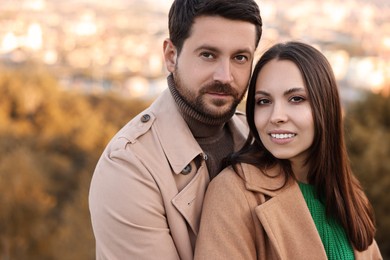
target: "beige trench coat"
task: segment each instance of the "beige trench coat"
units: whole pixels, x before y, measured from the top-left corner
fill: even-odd
[[[193,259],[193,249],[198,231],[201,209],[206,188],[209,182],[209,176],[204,159],[203,151],[193,137],[187,125],[180,114],[170,93],[167,89],[151,106],[128,123],[109,143],[97,164],[90,187],[89,204],[93,229],[96,241],[96,258],[113,260],[118,259]],[[245,140],[247,131],[244,114],[236,114],[227,124],[233,134],[235,149],[239,149]]]
[[[195,252],[195,259],[210,259],[214,260],[243,259],[247,260],[258,259],[271,260],[275,259],[292,260],[327,260],[326,253],[315,225],[299,187],[295,181],[291,180],[289,184],[281,190],[273,192],[266,189],[275,189],[281,186],[284,180],[282,176],[274,178],[267,177],[255,167],[247,164],[243,164],[240,176],[231,168],[227,168],[210,183],[205,197],[200,229]],[[378,260],[382,258],[375,241],[365,252],[354,251],[356,260]],[[267,174],[275,175],[276,170]]]

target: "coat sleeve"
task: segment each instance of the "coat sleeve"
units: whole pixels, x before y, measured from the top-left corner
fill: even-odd
[[[256,248],[256,240],[254,224],[251,211],[252,210],[246,199],[244,192],[244,185],[242,181],[231,168],[229,171],[224,171],[211,182],[207,190],[203,207],[200,228],[196,244],[195,253],[195,260],[215,259],[244,259],[246,260],[257,259]]]
[[[96,259],[120,260],[125,259],[179,259],[167,222],[162,196],[156,183],[151,175],[138,159],[127,149],[122,148],[111,152],[105,151],[97,164],[91,183],[89,198],[89,204],[93,230],[96,242]]]
[[[383,260],[381,253],[376,241],[374,240],[372,244],[367,248],[367,250],[360,252],[355,249],[354,254],[355,252],[355,260]]]

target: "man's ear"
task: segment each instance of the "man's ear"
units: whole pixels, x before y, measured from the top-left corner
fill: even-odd
[[[177,49],[174,45],[170,39],[165,39],[163,44],[164,56],[166,67],[168,71],[172,73],[175,71],[177,60]]]

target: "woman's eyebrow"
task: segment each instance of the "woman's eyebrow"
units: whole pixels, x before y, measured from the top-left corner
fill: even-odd
[[[265,91],[259,90],[260,91],[256,91],[255,94],[255,95],[259,95],[270,96],[270,94],[269,93]]]
[[[284,93],[284,95],[288,95],[292,93],[299,92],[305,92],[305,89],[303,88],[293,88],[286,90]]]

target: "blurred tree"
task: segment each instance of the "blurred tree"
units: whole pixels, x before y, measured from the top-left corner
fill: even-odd
[[[366,191],[369,198],[373,205],[375,211],[377,223],[377,234],[376,238],[385,259],[390,258],[390,245],[387,240],[390,236],[390,196],[387,195],[390,188],[390,97],[376,94],[368,93],[365,99],[352,105],[348,109],[345,122],[348,147],[351,161],[354,172],[358,177]]]
[[[64,208],[61,218],[62,218],[61,224],[56,231],[55,236],[54,234],[55,239],[49,241],[50,246],[48,252],[52,257],[52,258],[57,260],[80,259],[95,259],[94,242],[94,238],[90,221],[90,217],[88,209],[88,197],[90,178],[90,173],[85,172],[80,180],[79,189],[75,192]]]
[[[94,259],[94,241],[91,227],[87,200],[90,180],[97,161],[102,151],[109,140],[121,127],[136,114],[149,105],[148,101],[122,99],[115,96],[92,96],[62,91],[54,77],[41,68],[21,67],[16,70],[2,68],[0,75],[0,189],[3,194],[0,198],[0,259]]]
[[[28,67],[15,70],[2,68],[0,75],[0,189],[2,193],[0,200],[0,259],[94,259],[94,241],[90,222],[87,199],[90,179],[99,156],[109,140],[123,125],[147,106],[151,101],[121,99],[115,95],[89,96],[60,90],[55,78],[39,67],[35,68]],[[354,171],[363,184],[375,209],[378,227],[377,240],[385,259],[390,256],[390,247],[385,239],[390,236],[390,197],[386,195],[390,187],[390,98],[370,93],[366,99],[349,107],[346,116],[346,130],[348,146]]]
[[[41,155],[31,151],[28,147],[18,147],[8,153],[1,153],[0,166],[0,189],[3,193],[0,197],[0,203],[1,207],[0,214],[0,259],[24,259],[28,256],[32,259],[39,259],[45,250],[45,241],[50,240],[53,227],[51,223],[50,214],[56,203],[56,199],[46,189],[48,182],[40,165],[36,163],[36,159]]]
[[[0,189],[2,193],[0,200],[0,259],[94,259],[94,241],[91,229],[87,199],[90,179],[97,161],[106,144],[119,128],[148,105],[149,101],[121,99],[114,95],[90,96],[61,91],[55,79],[42,69],[29,67],[16,70],[2,68],[0,75]],[[390,197],[386,195],[390,187],[390,98],[369,93],[366,99],[349,107],[346,116],[346,130],[348,146],[354,171],[363,184],[375,209],[378,227],[377,240],[385,259],[390,256],[390,247],[386,240],[390,235]]]

